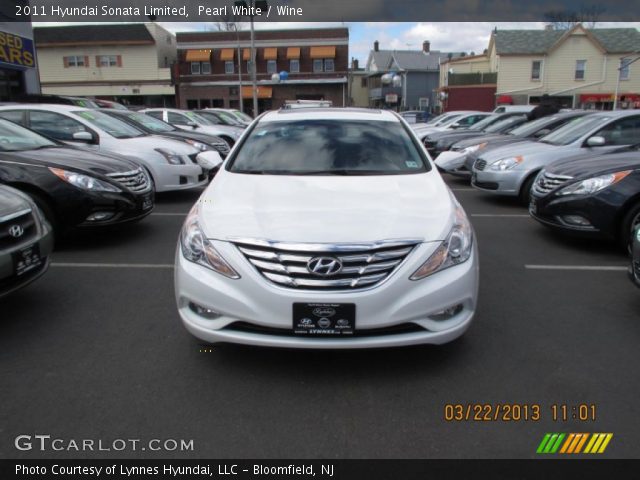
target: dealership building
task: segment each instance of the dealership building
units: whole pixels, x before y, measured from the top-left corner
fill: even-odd
[[[40,93],[40,85],[34,45],[32,27],[30,22],[0,22],[0,101],[10,101],[17,100],[25,94]]]
[[[259,30],[255,32],[257,90],[259,112],[282,106],[286,100],[329,100],[336,106],[345,106],[348,94],[348,49],[349,33],[347,28],[325,28],[321,29],[278,30]],[[186,32],[177,34],[178,62],[176,75],[177,85],[177,102],[180,107],[189,109],[213,107],[238,108],[242,97],[244,111],[251,112],[253,93],[249,75],[251,48],[250,31],[222,31],[218,32]],[[272,78],[275,73],[280,74],[277,81]]]

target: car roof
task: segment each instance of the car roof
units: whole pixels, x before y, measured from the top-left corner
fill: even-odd
[[[260,118],[260,122],[266,122],[287,121],[328,119],[335,120],[356,120],[379,121],[393,121],[400,122],[399,118],[395,112],[386,111],[374,109],[322,107],[316,108],[311,107],[303,109],[285,109],[267,112]]]
[[[40,103],[30,104],[18,104],[14,105],[0,106],[1,109],[6,110],[15,110],[17,106],[19,109],[36,110],[46,110],[68,112],[82,111],[86,110],[91,111],[96,111],[96,109],[92,109],[75,105],[57,104]]]

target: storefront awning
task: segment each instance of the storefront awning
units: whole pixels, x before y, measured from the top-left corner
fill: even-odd
[[[211,54],[211,50],[188,50],[186,54],[186,62],[196,62],[203,61],[207,62],[210,61]]]
[[[287,60],[294,59],[299,59],[300,57],[300,47],[288,47],[287,49],[286,58]]]
[[[513,104],[513,100],[512,96],[508,95],[499,95],[497,98],[496,103],[499,104]]]
[[[271,48],[264,48],[263,54],[265,60],[277,60],[277,48],[273,47],[274,48],[270,47]]]
[[[272,86],[257,86],[257,97],[260,99],[266,99],[272,97]],[[242,86],[242,95],[243,99],[253,98],[252,87],[250,86]]]
[[[611,93],[595,93],[591,94],[580,94],[580,103],[600,103],[613,102],[615,98],[615,94]],[[636,102],[640,101],[640,94],[630,93],[620,93],[618,97],[618,101],[631,102]]]
[[[336,46],[320,46],[318,47],[311,47],[310,52],[310,56],[312,59],[325,58],[335,58],[336,52]]]
[[[220,60],[223,61],[232,61],[234,60],[234,56],[235,50],[231,48],[227,48],[229,49],[222,49],[221,51],[221,55]]]
[[[246,61],[249,61],[251,58],[251,50],[248,48],[244,48],[246,49],[243,49],[242,59]]]

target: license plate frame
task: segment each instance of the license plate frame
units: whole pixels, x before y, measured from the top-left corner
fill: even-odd
[[[356,328],[356,305],[352,303],[314,303],[293,303],[292,312],[292,328],[294,335],[298,336],[317,337],[346,337],[354,335]]]
[[[39,246],[36,242],[25,247],[23,247],[12,253],[13,267],[15,276],[20,277],[35,269],[37,269],[43,264],[44,260],[41,256]]]

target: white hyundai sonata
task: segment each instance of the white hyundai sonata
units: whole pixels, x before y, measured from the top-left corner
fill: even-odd
[[[434,167],[429,156],[408,125],[395,114],[387,111],[326,108],[269,112],[255,120],[189,214],[182,230],[176,255],[175,289],[179,313],[186,328],[195,336],[208,343],[227,342],[280,347],[309,348],[363,348],[446,343],[462,335],[471,323],[477,303],[478,279],[477,247],[473,230],[463,210]]]

